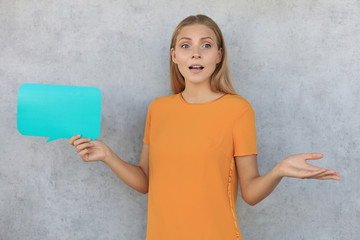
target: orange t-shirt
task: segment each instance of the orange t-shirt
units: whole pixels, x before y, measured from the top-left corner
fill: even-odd
[[[244,98],[236,94],[226,94],[212,101],[198,104],[186,102],[180,93],[156,98],[150,103],[148,109],[143,142],[150,146],[149,153],[149,179],[147,229],[146,240],[242,240],[236,214],[236,202],[238,190],[238,182],[234,156],[257,154],[255,118],[255,114],[250,103]]]

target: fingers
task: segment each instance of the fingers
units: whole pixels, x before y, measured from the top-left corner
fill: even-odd
[[[308,177],[304,177],[306,178],[310,178],[324,180],[332,179],[336,180],[340,180],[340,174],[334,170],[330,170],[322,168],[320,168],[310,164],[308,164],[308,169],[312,171],[318,171],[318,173],[313,172],[313,174],[309,173],[308,172]],[[303,154],[303,156],[306,160],[321,159],[323,156],[323,154],[319,153],[311,153],[307,154]]]
[[[319,176],[323,174],[328,170],[324,169],[318,168],[315,170],[305,170],[303,174],[299,177],[302,178],[313,178],[317,176]]]
[[[89,138],[80,138],[82,139],[78,139],[73,142],[73,145],[76,147],[84,143],[87,143],[91,141],[91,139]]]
[[[76,146],[78,152],[80,153],[82,150],[93,146],[93,144],[91,143],[82,143],[84,144],[80,144]]]
[[[320,159],[324,157],[324,155],[320,153],[303,153],[302,156],[303,156],[305,160],[309,160]]]
[[[311,179],[315,179],[326,180],[330,179],[339,180],[341,179],[339,173],[333,170],[326,170],[318,174],[311,176],[306,177],[306,178]]]
[[[327,171],[313,178],[316,178],[314,179],[326,180],[330,179],[339,180],[341,179],[339,173],[333,170],[327,170]]]
[[[74,141],[78,139],[78,137],[79,139],[81,135],[79,134],[77,135],[76,135],[70,138],[69,143],[71,145],[73,145]]]
[[[85,149],[79,152],[80,157],[84,160],[82,161],[86,161],[85,162],[89,161],[89,153],[88,155],[89,151],[88,149]]]
[[[92,143],[90,138],[79,138],[82,136],[79,134],[70,138],[69,143],[70,144],[76,147],[77,151],[84,162],[85,161],[89,161],[89,149],[87,148],[90,148],[95,145]]]
[[[337,175],[332,174],[326,175],[322,177],[316,179],[323,180],[336,180],[340,181],[341,179],[341,177]]]
[[[81,135],[79,134],[80,135],[76,135],[70,138],[69,143],[70,144],[76,146],[82,143],[91,141],[91,139],[89,138],[83,138],[79,139]]]

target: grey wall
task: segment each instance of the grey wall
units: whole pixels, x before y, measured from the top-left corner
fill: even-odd
[[[359,150],[360,122],[359,94],[360,86],[360,1],[341,0],[297,1],[192,1],[102,1],[86,0],[70,1],[0,0],[0,132],[0,239],[145,239],[147,219],[147,197],[124,184],[102,162],[84,163],[65,138],[47,144],[45,138],[24,136],[17,131],[16,124],[17,90],[24,83],[56,84],[99,87],[103,95],[101,140],[108,144],[122,159],[133,164],[139,163],[147,107],[153,98],[171,94],[168,67],[170,38],[177,23],[188,15],[200,13],[207,14],[217,22],[222,30],[229,50],[230,67],[234,84],[238,92],[252,103],[256,116],[260,173],[265,174],[278,162],[290,154],[306,152],[321,152],[325,158],[312,163],[322,167],[338,170],[342,176],[341,182],[329,181],[284,179],[272,194],[256,206],[247,206],[239,196],[237,203],[237,214],[242,235],[247,240],[272,239],[286,240],[293,239],[325,240],[334,239],[358,239],[360,232]]]

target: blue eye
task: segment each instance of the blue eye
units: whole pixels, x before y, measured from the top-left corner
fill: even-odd
[[[209,44],[204,44],[205,49],[206,48],[210,48],[212,46]]]
[[[184,44],[180,46],[183,48],[188,48],[190,46],[188,44]]]

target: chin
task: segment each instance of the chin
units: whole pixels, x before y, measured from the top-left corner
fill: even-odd
[[[198,84],[203,83],[208,81],[206,80],[185,80],[186,82],[194,84]]]
[[[190,83],[194,83],[194,84],[206,82],[210,81],[210,79],[208,78],[201,78],[197,77],[193,77],[191,78],[184,78],[186,79],[185,81]]]

